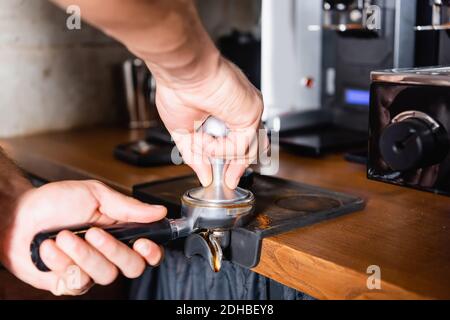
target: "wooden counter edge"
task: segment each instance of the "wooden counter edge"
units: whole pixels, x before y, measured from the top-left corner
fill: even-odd
[[[270,238],[265,238],[262,244],[260,263],[252,270],[262,275],[279,282],[289,287],[293,288],[319,299],[414,299],[412,300],[434,299],[435,297],[424,296],[407,290],[383,280],[381,273],[381,289],[368,289],[367,285],[367,281],[370,274],[359,272],[301,251],[295,250]],[[317,277],[318,270],[322,270],[321,277]]]

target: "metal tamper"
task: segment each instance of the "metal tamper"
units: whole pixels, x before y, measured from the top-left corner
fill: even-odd
[[[210,158],[212,169],[212,182],[209,186],[196,188],[187,191],[182,197],[182,214],[185,216],[195,216],[194,220],[198,222],[206,231],[200,233],[202,237],[195,235],[189,237],[185,245],[185,254],[189,257],[195,254],[203,255],[210,263],[212,269],[216,271],[220,270],[222,258],[222,247],[227,247],[229,240],[229,229],[246,224],[252,215],[255,199],[253,194],[249,191],[238,187],[234,190],[229,188],[224,181],[224,171],[226,160],[221,158]],[[202,131],[216,138],[226,137],[228,133],[228,129],[223,122],[213,117],[209,117],[202,126]]]
[[[151,223],[130,223],[116,224],[102,228],[117,239],[130,246],[139,238],[146,238],[160,244],[179,238],[187,237],[185,244],[185,253],[188,258],[196,254],[203,256],[208,262],[212,269],[216,272],[220,270],[222,258],[222,248],[226,248],[229,244],[230,238],[230,229],[247,224],[252,217],[254,210],[255,197],[251,192],[238,187],[233,190],[227,187],[224,181],[224,168],[226,163],[225,159],[210,158],[213,174],[213,181],[209,186],[196,188],[186,191],[181,200],[181,219],[164,219]],[[40,257],[39,247],[46,239],[55,239],[57,235],[62,229],[57,229],[39,232],[34,238],[30,246],[31,257],[33,262],[40,271],[50,271]],[[209,117],[202,126],[202,130],[215,138],[226,137],[228,130],[224,123],[213,117]],[[84,225],[66,228],[82,238],[92,225]]]

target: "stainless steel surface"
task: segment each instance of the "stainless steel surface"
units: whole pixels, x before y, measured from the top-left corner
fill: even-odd
[[[228,234],[225,230],[243,225],[247,223],[253,214],[255,197],[252,192],[241,188],[231,189],[224,183],[224,171],[226,160],[213,157],[210,161],[212,166],[213,180],[209,186],[196,188],[186,191],[181,200],[182,204],[182,219],[175,223],[177,231],[180,235],[189,234],[196,230],[203,229],[207,229],[204,239],[207,243],[209,249],[205,254],[212,268],[216,272],[220,270],[222,257],[221,244],[225,245],[229,240],[226,236]],[[201,129],[206,133],[216,138],[222,138],[226,137],[228,133],[228,129],[223,122],[213,117],[209,117],[205,122]]]
[[[248,191],[241,188],[231,189],[227,186],[224,180],[224,172],[226,161],[225,159],[217,158],[209,158],[212,166],[212,173],[213,177],[212,182],[209,186],[197,188],[188,191],[185,195],[187,201],[195,205],[203,206],[207,207],[224,204],[239,204],[246,203],[251,197],[251,193]],[[209,117],[202,126],[202,130],[207,134],[216,138],[222,138],[226,137],[228,133],[228,129],[224,123],[216,118],[212,117]]]
[[[221,247],[224,248],[228,247],[228,246],[230,242],[230,231],[228,230],[223,230],[217,229],[212,231],[213,236],[219,241]]]
[[[432,10],[431,25],[420,26],[416,26],[415,29],[416,31],[445,30],[450,30],[450,2],[443,0],[434,0],[429,4],[432,6]]]
[[[140,128],[148,128],[157,124],[158,120],[156,113],[156,106],[155,102],[156,86],[155,80],[145,64],[142,60],[136,58],[126,60],[122,66],[123,80],[127,107],[129,119],[129,126],[131,129]]]
[[[222,263],[223,255],[222,246],[220,241],[220,237],[216,237],[215,232],[205,231],[201,231],[200,233],[194,234],[187,239],[185,245],[185,256],[189,258],[195,255],[200,255],[206,260],[213,271],[216,272],[220,271]]]
[[[420,26],[416,26],[415,29],[417,31],[429,31],[436,30],[434,31],[446,30],[450,30],[450,23],[443,25],[438,25]]]
[[[414,29],[416,18],[417,0],[396,0],[395,3],[394,47],[394,61],[393,68],[405,68],[414,66],[414,55],[412,52],[415,45],[415,34]]]
[[[137,108],[135,101],[136,101],[136,96],[134,88],[133,71],[133,63],[131,59],[124,61],[122,68],[125,94],[129,120],[129,126],[131,129],[139,127]]]
[[[195,230],[193,230],[193,225],[189,219],[185,218],[181,218],[179,219],[170,219],[170,223],[173,236],[173,239],[182,238],[186,237]]]
[[[187,192],[186,197],[195,202],[201,202],[205,201],[209,204],[233,203],[244,200],[249,197],[249,192],[240,188],[233,190],[227,187],[224,181],[224,170],[226,162],[225,159],[215,158],[209,158],[212,166],[212,173],[213,177],[212,182],[209,186],[194,189]],[[216,138],[222,138],[226,137],[228,133],[228,129],[224,123],[216,118],[212,117],[209,117],[202,126],[202,131]]]
[[[197,203],[207,202],[208,205],[225,204],[229,203],[234,204],[244,201],[250,197],[250,192],[239,187],[233,190],[227,186],[224,180],[224,173],[225,161],[222,159],[210,159],[212,166],[212,172],[213,176],[212,183],[206,187],[201,187],[190,190],[187,191],[186,196],[192,202],[199,202]]]
[[[361,24],[345,24],[329,25],[325,24],[321,26],[319,25],[312,25],[308,26],[308,30],[310,31],[329,30],[341,32],[351,31],[360,30],[367,30],[367,28]]]
[[[216,231],[215,236],[226,236],[226,230],[246,225],[253,217],[255,197],[249,191],[250,197],[245,200],[235,204],[210,205],[204,202],[194,202],[185,195],[181,198],[182,205],[181,214],[182,218],[170,220],[172,231],[174,238],[178,238],[185,237],[194,232],[201,229],[209,229]],[[224,245],[226,242],[226,238],[224,238]]]
[[[198,201],[199,202],[205,201],[211,204],[217,204],[219,205],[229,203],[236,203],[243,200],[249,198],[249,193],[241,188],[237,188],[233,190],[229,188],[223,183],[221,178],[217,178],[217,173],[213,171],[214,178],[213,183],[206,187],[202,187],[194,189],[188,191],[186,195],[190,198],[192,202]],[[220,174],[221,177],[224,174]]]
[[[136,88],[135,86],[137,108],[138,112],[138,128],[149,128],[152,123],[150,115],[150,109],[151,107],[147,101],[146,94],[147,96],[147,77],[149,76],[149,72],[144,62],[139,59],[135,59],[133,63],[135,67],[136,73]]]
[[[324,0],[322,9],[323,13],[322,18],[321,25],[313,25],[309,26],[310,31],[325,30],[331,30],[340,32],[353,31],[371,31],[382,32],[382,21],[387,17],[383,15],[383,11],[395,8],[399,14],[411,14],[410,6],[415,8],[416,0],[395,0],[391,1],[367,0],[340,1],[330,0]]]
[[[411,84],[429,85],[438,86],[450,86],[450,67],[435,67],[431,68],[423,68],[401,69],[396,69],[379,71],[375,71],[371,73],[371,77],[372,81],[377,82],[381,82]]]
[[[253,210],[254,196],[250,191],[238,187],[234,190],[229,188],[224,181],[224,168],[226,161],[223,159],[210,159],[212,165],[213,177],[213,181],[209,186],[196,188],[186,191],[182,198],[182,215],[192,222],[191,228],[230,228],[241,225],[245,222],[244,216],[251,214]],[[203,131],[215,137],[225,137],[228,130],[224,124],[213,117],[209,117],[203,126]]]
[[[215,236],[214,232],[205,232],[204,236],[210,250],[209,250],[208,254],[210,254],[208,261],[212,270],[216,272],[220,271],[222,263],[223,255],[222,247],[221,247],[219,239]]]
[[[391,123],[394,123],[401,122],[408,119],[413,118],[420,119],[426,123],[430,126],[433,132],[436,132],[441,126],[438,122],[427,114],[423,112],[415,110],[409,110],[411,111],[406,111],[399,114],[395,117],[392,119]]]

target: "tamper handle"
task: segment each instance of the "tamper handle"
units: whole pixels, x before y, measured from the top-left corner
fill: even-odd
[[[216,137],[226,137],[229,131],[225,123],[221,120],[212,116],[211,116],[203,123],[202,130],[211,136]],[[224,179],[223,174],[225,162],[225,159],[217,158],[210,158],[210,160],[212,167],[213,178],[212,185],[221,189],[216,189],[214,193],[216,193],[218,198],[220,198],[222,192],[218,191],[223,188],[224,184]]]
[[[202,201],[206,204],[227,204],[236,202],[248,198],[250,192],[240,189],[241,188],[232,189],[227,186],[224,180],[224,169],[227,162],[226,157],[217,157],[213,156],[209,158],[212,170],[212,182],[208,186],[200,188],[196,188],[190,191],[189,192],[189,196],[194,199]],[[227,136],[229,132],[229,130],[224,122],[212,116],[205,121],[200,129],[202,132],[216,138],[223,138]]]
[[[228,134],[229,129],[228,129],[226,125],[223,121],[212,116],[211,116],[203,123],[202,128],[203,132],[204,132],[214,137],[226,137]]]

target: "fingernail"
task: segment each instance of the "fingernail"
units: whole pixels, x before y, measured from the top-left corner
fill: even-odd
[[[101,231],[97,229],[94,228],[90,230],[89,235],[89,239],[91,243],[95,246],[99,247],[100,246],[104,243],[105,239],[105,238]]]
[[[42,254],[45,258],[46,259],[51,260],[55,260],[56,256],[56,252],[53,248],[49,247],[49,245],[43,243],[43,245],[41,245],[41,249]]]
[[[160,250],[160,254],[158,256],[158,254],[156,255],[157,259],[158,260],[156,260],[149,262],[149,264],[155,267],[156,267],[160,265],[164,258],[165,251],[163,247],[164,246],[158,246]],[[153,259],[155,256],[154,254],[154,256]]]
[[[227,179],[227,182],[226,182],[228,186],[230,189],[234,189],[238,186],[239,182],[239,180],[235,180]]]
[[[60,296],[64,294],[66,290],[66,285],[64,279],[60,278],[58,278],[56,283],[55,290],[54,289],[53,294],[56,296]]]
[[[202,176],[200,177],[199,178],[199,179],[201,183],[204,187],[208,186],[211,182],[211,179],[206,178],[208,177]]]
[[[136,244],[136,248],[139,253],[144,256],[146,256],[150,255],[151,250],[150,246],[147,241],[141,241],[137,243]]]
[[[69,231],[62,231],[57,237],[57,244],[60,240],[61,241],[61,244],[68,250],[72,250],[76,248],[77,244],[76,240],[72,237],[74,235]],[[58,242],[58,238],[59,237],[60,239]]]

